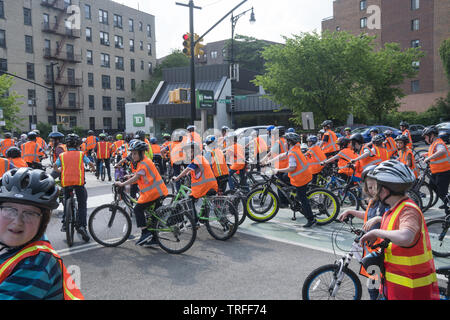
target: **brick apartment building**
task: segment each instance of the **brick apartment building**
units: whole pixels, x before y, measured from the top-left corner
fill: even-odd
[[[155,17],[151,15],[109,0],[0,0],[0,69],[4,70],[48,87],[51,87],[51,62],[59,63],[54,68],[57,121],[67,128],[78,126],[85,129],[112,130],[124,128],[124,112],[125,102],[133,102],[134,90],[141,81],[149,79],[156,61],[155,44]],[[53,124],[53,100],[51,91],[19,79],[15,79],[15,83],[11,89],[23,96],[20,116],[24,119],[22,131],[27,131],[35,124],[41,122]],[[79,17],[79,28],[70,25],[75,12]],[[72,5],[76,6],[74,11],[68,13],[67,8]]]
[[[358,35],[362,33],[377,36],[376,42],[381,46],[390,42],[398,42],[403,49],[420,46],[427,55],[415,64],[419,71],[415,79],[407,79],[402,87],[406,95],[401,102],[401,111],[424,111],[435,102],[437,98],[445,96],[450,89],[443,67],[439,52],[440,46],[443,40],[450,38],[450,0],[334,0],[333,5],[333,16],[322,20],[322,30],[341,31],[347,31],[353,34]]]

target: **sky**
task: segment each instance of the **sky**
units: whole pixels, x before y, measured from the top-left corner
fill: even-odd
[[[283,36],[290,37],[294,34],[299,34],[303,32],[321,31],[321,23],[322,19],[333,15],[333,0],[248,0],[234,11],[235,16],[253,7],[256,21],[253,25],[249,22],[251,10],[238,20],[235,29],[235,34],[239,34],[254,37],[258,39],[284,43]],[[182,35],[189,31],[189,7],[177,6],[175,2],[188,4],[190,0],[112,0],[136,9],[145,12],[155,16],[156,47],[156,55],[158,59],[169,54],[175,49],[182,49]],[[202,35],[226,14],[244,0],[194,0],[194,5],[203,8],[194,10],[194,32]],[[231,38],[231,14],[205,36],[204,44]]]

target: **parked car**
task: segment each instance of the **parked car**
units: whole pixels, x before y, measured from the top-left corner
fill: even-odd
[[[374,125],[376,126],[371,126],[359,128],[352,130],[352,134],[357,133],[363,134],[362,135],[366,143],[370,142],[371,140],[370,130],[373,128],[377,128],[378,129],[380,134],[383,134],[383,132],[389,129],[393,132],[392,137],[394,138],[401,134],[401,130],[391,127],[379,125]]]
[[[425,126],[418,124],[413,124],[409,126],[409,130],[411,135],[412,141],[415,142],[423,141],[424,139],[422,136],[422,132],[425,127]]]
[[[450,142],[450,122],[446,122],[436,125],[437,129],[438,127],[439,137],[447,144],[449,144]]]

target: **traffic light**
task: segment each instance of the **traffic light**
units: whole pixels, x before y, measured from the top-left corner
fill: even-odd
[[[185,33],[183,36],[183,45],[184,49],[182,50],[183,54],[184,54],[189,57],[191,56],[191,34],[189,33]]]
[[[199,37],[197,34],[194,34],[194,40],[196,43],[194,49],[194,55],[198,57],[199,56],[203,56],[204,54],[204,50],[202,49],[204,46],[204,45],[200,43],[203,41],[203,38],[198,41]]]

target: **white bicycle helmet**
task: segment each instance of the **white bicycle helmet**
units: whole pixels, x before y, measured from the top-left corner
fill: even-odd
[[[366,175],[376,180],[379,184],[385,187],[394,193],[401,194],[407,191],[414,183],[416,178],[412,170],[406,165],[396,160],[387,160],[378,165],[374,170]]]

